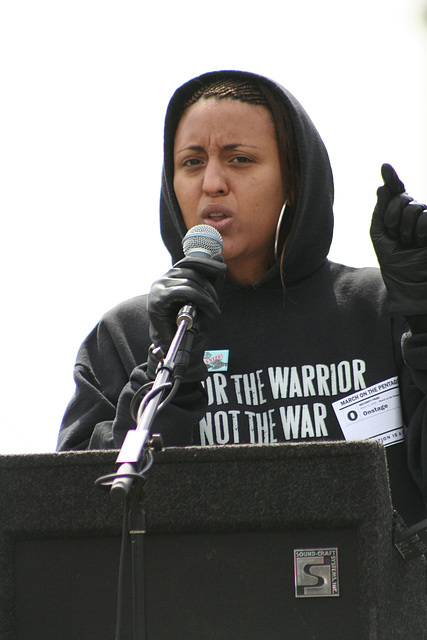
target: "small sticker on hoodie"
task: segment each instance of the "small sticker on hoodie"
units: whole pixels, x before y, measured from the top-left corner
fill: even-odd
[[[210,372],[220,372],[228,370],[229,350],[214,350],[212,351],[205,351],[204,356],[204,361],[209,373]]]

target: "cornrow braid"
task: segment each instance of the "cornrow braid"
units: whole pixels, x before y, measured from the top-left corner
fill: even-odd
[[[231,79],[215,81],[206,87],[202,86],[197,89],[183,107],[183,111],[196,102],[201,98],[215,98],[219,99],[230,98],[239,101],[262,106],[269,107],[266,98],[257,83],[246,80]]]

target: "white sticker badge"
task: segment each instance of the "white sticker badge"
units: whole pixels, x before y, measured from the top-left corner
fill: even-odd
[[[333,403],[335,413],[346,440],[354,440],[375,439],[381,442],[385,447],[403,441],[404,437],[403,423],[399,390],[398,378],[394,377],[352,394]]]

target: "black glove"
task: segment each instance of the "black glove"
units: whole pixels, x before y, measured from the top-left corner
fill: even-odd
[[[218,288],[227,267],[220,256],[214,258],[204,259],[189,257],[185,258],[177,263],[161,278],[153,284],[148,299],[148,312],[150,320],[150,337],[155,347],[160,347],[165,355],[177,331],[176,319],[178,311],[186,304],[193,304],[197,311],[197,317],[192,331],[193,343],[190,353],[190,361],[185,381],[205,379],[207,372],[203,362],[204,344],[204,338],[211,325],[220,314]],[[148,364],[148,371],[151,378],[156,365],[155,354],[150,349]]]
[[[377,203],[373,213],[371,228],[371,236],[388,294],[389,311],[392,315],[411,316],[427,314],[427,206],[416,202],[406,194],[404,185],[390,165],[384,163],[381,170],[384,183],[377,191]]]

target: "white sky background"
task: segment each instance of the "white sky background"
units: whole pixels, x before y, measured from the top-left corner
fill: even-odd
[[[0,135],[1,295],[0,454],[53,452],[63,411],[73,392],[72,370],[78,347],[105,311],[124,299],[147,292],[152,282],[170,267],[169,257],[161,242],[158,227],[158,207],[162,153],[163,118],[170,95],[182,82],[204,71],[226,68],[244,69],[272,77],[293,92],[312,117],[329,151],[335,178],[335,236],[330,258],[356,266],[377,265],[369,237],[369,225],[383,161],[394,165],[412,197],[427,201],[427,0],[363,0],[351,4],[337,0],[265,0],[261,3],[219,0],[215,3],[90,0],[13,0],[0,3]]]

